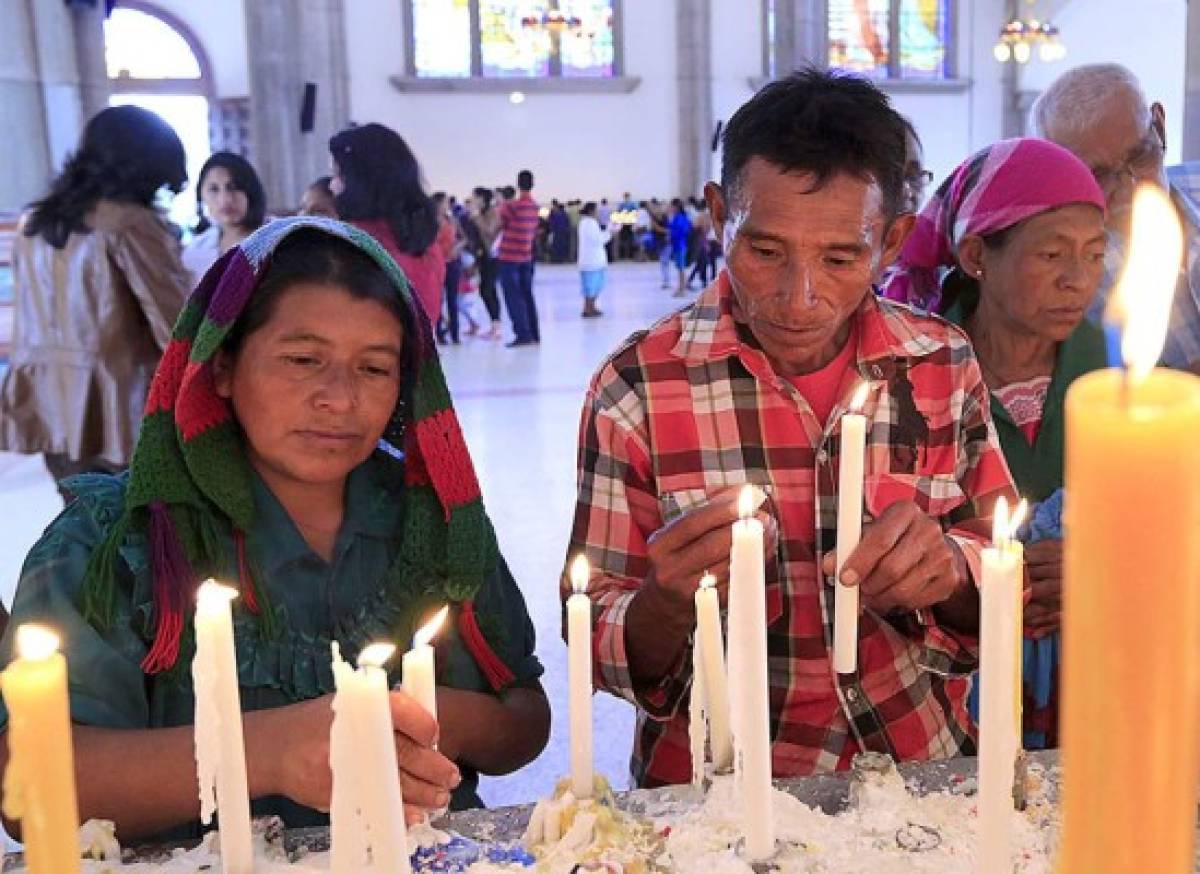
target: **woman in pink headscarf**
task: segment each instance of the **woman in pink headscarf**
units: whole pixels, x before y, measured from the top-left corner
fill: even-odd
[[[1036,504],[1026,555],[1030,600],[1025,611],[1025,741],[1028,749],[1057,746],[1057,673],[1061,600],[1061,490],[1063,483],[1064,395],[1072,380],[1107,363],[1103,333],[1084,318],[1102,278],[1106,238],[1104,228],[1105,197],[1088,168],[1070,152],[1048,141],[1015,138],[997,143],[969,158],[943,183],[923,211],[882,294],[887,297],[941,313],[969,334],[991,395],[991,411],[1006,459],[1021,494]]]

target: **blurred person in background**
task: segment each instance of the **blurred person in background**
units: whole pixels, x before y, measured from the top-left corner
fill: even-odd
[[[578,231],[578,265],[580,272],[583,301],[582,317],[587,318],[599,317],[602,313],[596,306],[596,301],[605,286],[608,260],[606,248],[611,239],[611,228],[601,225],[597,218],[597,205],[590,201],[582,207]]]
[[[306,189],[301,199],[298,214],[306,216],[319,216],[333,218],[338,218],[334,195],[330,186],[332,177],[328,176],[322,176],[316,180]]]
[[[266,218],[266,195],[257,173],[246,159],[234,153],[223,151],[213,154],[202,166],[196,188],[198,221],[193,230],[194,236],[183,250],[183,263],[191,275],[192,285],[196,284],[217,258],[261,227]]]
[[[129,465],[151,378],[190,287],[174,230],[154,204],[162,189],[178,194],[187,181],[185,151],[175,131],[158,116],[137,106],[105,108],[87,123],[78,147],[46,194],[23,214],[14,246],[14,323],[10,367],[0,387],[0,450],[41,455],[56,482],[79,473],[119,471]]]
[[[384,125],[371,123],[345,129],[331,138],[329,145],[333,167],[331,184],[339,217],[374,236],[401,266],[431,324],[436,325],[441,312],[447,260],[455,242],[453,227],[439,220],[437,206],[425,192],[417,159],[402,137]]]

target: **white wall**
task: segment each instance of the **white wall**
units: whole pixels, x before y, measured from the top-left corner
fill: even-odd
[[[1166,110],[1168,131],[1167,162],[1180,161],[1184,101],[1187,0],[1140,0],[1135,5],[1123,0],[1068,0],[1053,17],[1068,51],[1067,60],[1054,64],[1044,64],[1035,60],[1022,70],[1020,84],[1022,90],[1041,92],[1061,73],[1075,66],[1091,63],[1114,62],[1126,65],[1137,75],[1149,100],[1162,102]]]
[[[356,2],[345,3],[352,118],[359,122],[375,121],[391,126],[407,139],[421,163],[431,190],[442,189],[462,194],[475,184],[514,184],[517,171],[527,167],[535,172],[538,197],[619,197],[626,189],[640,196],[675,194],[677,139],[674,3],[667,0],[632,0],[623,4],[625,75],[641,77],[641,84],[630,94],[599,95],[529,94],[524,104],[512,106],[506,94],[412,94],[398,92],[388,78],[404,71],[403,30],[399,2]]]
[[[762,52],[764,39],[760,3],[749,0],[711,0],[711,22],[713,51],[711,61],[713,118],[727,123],[737,109],[754,94],[751,82],[760,80],[763,76]],[[720,177],[719,152],[713,155],[712,171],[714,178]]]
[[[174,16],[188,26],[202,45],[212,65],[217,97],[246,97],[249,93],[247,46],[243,0],[150,0],[152,5]],[[389,6],[398,4],[368,0],[363,5]]]

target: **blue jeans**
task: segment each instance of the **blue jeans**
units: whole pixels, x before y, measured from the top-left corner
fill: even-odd
[[[503,289],[506,308],[508,310],[516,340],[524,342],[540,341],[537,309],[532,290],[534,267],[532,260],[525,262],[500,262],[499,277]]]

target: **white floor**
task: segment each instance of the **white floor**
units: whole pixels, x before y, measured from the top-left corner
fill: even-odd
[[[482,483],[484,498],[500,537],[501,547],[524,594],[537,629],[540,655],[547,671],[544,681],[553,708],[554,722],[550,744],[538,760],[514,776],[484,780],[482,793],[489,806],[528,801],[546,793],[568,768],[566,718],[566,652],[560,636],[558,585],[574,506],[577,427],[584,388],[597,363],[626,336],[683,303],[661,289],[658,264],[620,264],[610,268],[609,286],[599,301],[604,318],[581,320],[577,273],[573,267],[539,266],[535,286],[541,317],[542,345],[517,349],[464,336],[460,347],[443,347],[443,362]],[[61,505],[40,458],[0,454],[0,594],[10,604],[23,557]],[[631,707],[605,694],[595,697],[596,765],[618,787],[625,787],[633,721]],[[475,310],[486,319],[481,302]]]

